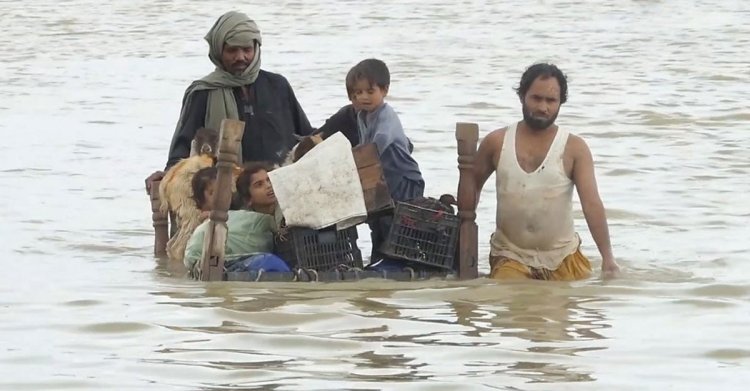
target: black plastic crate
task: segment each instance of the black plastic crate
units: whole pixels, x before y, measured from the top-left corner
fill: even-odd
[[[362,268],[363,264],[361,252],[356,243],[358,236],[356,226],[338,231],[333,227],[320,230],[298,227],[289,227],[281,238],[277,236],[275,242],[276,254],[284,260],[294,269],[312,269],[322,272],[330,271],[343,265],[347,267]]]
[[[399,202],[396,206],[390,231],[381,251],[387,256],[396,259],[408,260],[445,269],[453,269],[459,228],[459,218],[450,211],[443,208],[434,209],[426,207],[418,206],[412,203]]]

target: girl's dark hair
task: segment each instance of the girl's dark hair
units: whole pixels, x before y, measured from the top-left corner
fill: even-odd
[[[244,164],[243,169],[237,178],[236,183],[236,192],[232,201],[232,209],[241,209],[245,207],[251,198],[249,190],[252,180],[253,175],[261,171],[270,172],[273,168],[272,164],[265,162],[249,162]]]
[[[544,79],[551,77],[556,78],[560,87],[560,104],[564,104],[567,100],[568,91],[567,78],[559,68],[555,64],[542,63],[538,63],[532,65],[526,69],[522,76],[519,86],[516,89],[518,95],[523,103],[526,94],[535,80],[540,77]]]
[[[347,90],[347,95],[351,98],[354,88],[358,80],[367,80],[370,86],[376,86],[382,89],[388,88],[390,84],[390,74],[387,65],[381,60],[370,58],[362,61],[350,69],[346,77],[345,82]]]
[[[195,173],[191,181],[192,194],[192,198],[195,202],[198,208],[202,210],[206,207],[205,190],[211,182],[216,180],[218,171],[217,171],[216,167],[207,167],[201,169]]]

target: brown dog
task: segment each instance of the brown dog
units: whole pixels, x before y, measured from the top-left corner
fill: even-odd
[[[191,197],[192,192],[191,185],[192,178],[197,171],[203,168],[214,166],[219,134],[214,129],[200,128],[191,143],[191,156],[181,160],[167,171],[159,186],[159,194],[161,201],[161,212],[173,211],[176,217],[177,231],[167,244],[167,253],[170,260],[182,261],[187,242],[195,229],[201,222],[201,211]]]
[[[291,164],[297,161],[310,151],[314,147],[322,142],[324,140],[320,134],[314,134],[312,135],[303,137],[288,153],[285,160],[282,164],[282,166],[286,166]]]

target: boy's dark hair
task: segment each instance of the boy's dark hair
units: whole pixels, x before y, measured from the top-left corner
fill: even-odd
[[[216,180],[218,171],[216,167],[205,167],[195,173],[191,181],[192,195],[191,197],[195,202],[198,208],[202,210],[206,207],[205,190],[211,182]]]
[[[388,68],[384,62],[377,59],[371,58],[362,61],[350,69],[346,77],[345,82],[347,90],[347,95],[351,98],[356,83],[360,80],[367,80],[370,86],[377,86],[382,89],[388,88],[390,84],[390,74]]]
[[[269,162],[248,162],[243,165],[243,169],[237,178],[236,183],[236,191],[235,196],[232,201],[232,209],[241,209],[245,207],[251,198],[249,190],[252,180],[252,176],[258,172],[264,170],[268,172],[272,171],[273,167]]]
[[[532,65],[526,69],[521,78],[519,86],[515,89],[522,102],[531,85],[537,78],[541,77],[544,79],[551,77],[557,78],[560,88],[560,104],[564,104],[567,100],[568,89],[567,82],[567,78],[563,73],[556,65],[547,63],[538,63]]]

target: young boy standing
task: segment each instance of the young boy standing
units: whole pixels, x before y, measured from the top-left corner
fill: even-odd
[[[357,110],[357,122],[359,134],[359,145],[373,143],[377,146],[382,169],[392,198],[395,202],[411,200],[423,196],[425,184],[418,164],[411,155],[411,144],[394,109],[384,101],[389,91],[390,81],[390,73],[385,63],[377,59],[366,59],[354,66],[347,75],[346,80],[347,92]],[[369,223],[372,233],[373,250],[371,264],[382,258],[379,249],[386,239],[391,226],[392,216],[384,216]]]

